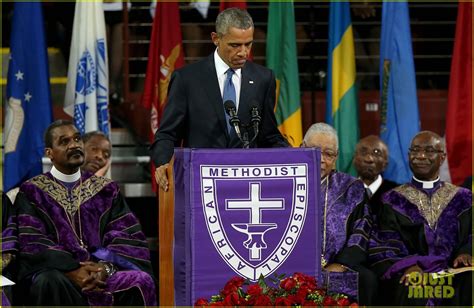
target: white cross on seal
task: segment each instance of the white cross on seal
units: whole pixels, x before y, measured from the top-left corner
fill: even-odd
[[[276,229],[277,225],[274,223],[262,223],[261,218],[261,210],[284,210],[284,199],[265,199],[261,198],[261,183],[249,183],[249,187],[250,199],[244,200],[238,199],[226,200],[226,210],[248,210],[250,213],[250,223],[236,223],[232,225],[235,230],[248,235],[247,240],[243,242],[244,247],[249,250],[249,259],[253,261],[261,261],[261,249],[266,249],[267,245],[264,240],[264,234],[271,229]]]

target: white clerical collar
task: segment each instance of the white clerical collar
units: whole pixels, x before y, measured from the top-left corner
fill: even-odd
[[[364,182],[364,187],[369,189],[373,196],[378,189],[379,189],[382,184],[383,180],[381,175],[379,174],[375,181],[373,182],[369,185],[366,185]]]
[[[61,172],[53,166],[50,172],[53,176],[54,177],[59,180],[66,183],[72,183],[77,181],[80,179],[81,175],[80,169],[78,169],[78,171],[73,174],[68,175]]]
[[[432,189],[434,186],[440,179],[439,177],[436,179],[432,181],[423,181],[418,179],[414,176],[413,175],[413,179],[417,182],[421,184],[423,189]]]
[[[222,59],[218,53],[216,48],[215,52],[214,53],[214,61],[217,74],[217,76],[220,76],[226,74],[227,70],[230,68]],[[240,81],[241,75],[241,70],[239,67],[238,69],[234,69],[234,72],[235,74],[238,78]]]

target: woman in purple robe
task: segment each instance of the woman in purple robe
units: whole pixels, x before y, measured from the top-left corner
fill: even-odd
[[[322,242],[322,252],[323,278],[330,291],[341,292],[351,296],[362,305],[373,305],[377,292],[377,277],[367,266],[367,247],[372,226],[372,221],[368,206],[363,182],[349,175],[334,170],[338,154],[338,140],[336,131],[330,126],[324,123],[316,123],[310,127],[304,137],[303,146],[308,147],[319,147],[321,151],[321,193],[323,237]]]

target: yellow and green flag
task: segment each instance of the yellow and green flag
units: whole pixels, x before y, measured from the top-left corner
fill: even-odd
[[[302,138],[301,103],[297,58],[296,39],[294,7],[293,2],[269,2],[268,28],[266,50],[267,67],[274,71],[277,79],[277,98],[275,114],[280,132],[285,136],[292,146],[297,147],[301,144]]]
[[[355,83],[356,76],[355,67],[355,60],[354,43],[349,2],[330,2],[328,63],[328,76],[326,98],[326,122],[331,125],[337,130],[339,139],[339,157],[337,163],[337,170],[355,175],[355,171],[352,166],[352,157],[359,138],[358,106],[357,91]]]

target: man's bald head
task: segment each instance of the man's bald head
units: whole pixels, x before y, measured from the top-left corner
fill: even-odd
[[[445,144],[444,140],[441,136],[434,132],[426,130],[425,130],[416,134],[412,140],[412,145],[416,138],[432,138],[435,143],[438,144],[439,144],[441,150],[445,151]]]
[[[356,150],[361,147],[369,145],[372,146],[377,146],[377,147],[382,149],[384,153],[388,156],[388,148],[386,144],[381,140],[379,136],[373,135],[369,135],[359,140],[358,144],[356,146]]]

